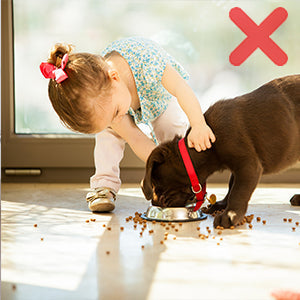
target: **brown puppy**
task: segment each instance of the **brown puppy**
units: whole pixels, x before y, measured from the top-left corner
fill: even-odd
[[[211,207],[210,212],[225,208],[224,212],[216,216],[214,222],[215,227],[219,225],[227,228],[242,221],[248,206],[248,202],[259,181],[262,174],[274,173],[293,165],[300,159],[300,75],[294,75],[273,80],[250,93],[228,100],[219,101],[209,108],[204,115],[207,122],[216,135],[216,141],[210,150],[198,152],[193,148],[187,149],[195,168],[201,186],[210,175],[217,171],[228,169],[232,172],[229,184],[229,191],[225,198]],[[142,185],[143,192],[148,200],[152,199],[152,204],[165,207],[185,206],[187,202],[193,199],[194,195],[190,187],[191,185],[178,149],[178,136],[172,141],[164,143],[155,148],[149,157],[146,166],[146,173]],[[291,200],[292,205],[300,205],[300,194],[294,196]]]

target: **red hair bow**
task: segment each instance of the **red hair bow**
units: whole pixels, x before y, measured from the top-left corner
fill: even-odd
[[[62,59],[60,68],[58,68],[54,65],[46,62],[42,62],[40,65],[40,69],[44,77],[48,79],[51,78],[51,79],[55,79],[57,83],[60,83],[69,77],[67,75],[64,71],[66,65],[68,61],[68,54],[65,54]]]

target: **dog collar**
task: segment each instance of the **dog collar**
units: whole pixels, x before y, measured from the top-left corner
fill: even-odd
[[[187,150],[185,143],[184,138],[183,138],[179,140],[178,145],[184,165],[190,180],[191,184],[192,184],[191,189],[195,195],[197,200],[196,207],[195,205],[194,211],[196,211],[200,208],[204,201],[206,194],[206,183],[204,183],[202,187],[201,184],[200,184],[194,168],[190,157]]]

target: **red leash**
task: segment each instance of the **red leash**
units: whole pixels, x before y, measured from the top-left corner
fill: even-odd
[[[201,206],[203,204],[206,193],[206,183],[203,184],[203,188],[200,184],[188,152],[185,143],[184,138],[183,138],[179,140],[178,145],[181,155],[182,158],[187,172],[191,183],[192,184],[191,188],[196,197],[197,201],[194,211],[197,211]]]

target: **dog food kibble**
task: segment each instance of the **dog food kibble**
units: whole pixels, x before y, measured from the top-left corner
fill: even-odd
[[[106,227],[106,224],[101,225],[104,227]]]
[[[289,217],[288,222],[290,222],[291,224],[292,220],[291,217],[290,219]]]
[[[164,243],[162,239],[160,242],[160,244],[163,244]]]
[[[95,222],[97,220],[95,219],[90,219],[91,222]]]
[[[176,240],[176,237],[173,237],[173,240]]]
[[[200,229],[200,227],[197,227],[197,231],[201,230]]]
[[[146,247],[143,245],[140,247],[143,249]]]
[[[295,222],[296,226],[300,225],[299,224],[299,222]]]
[[[285,218],[282,220],[285,222],[287,222],[287,219]]]
[[[210,204],[212,204],[212,205],[216,203],[217,198],[215,194],[211,194],[209,200]]]
[[[217,245],[220,245],[220,243],[217,243]]]
[[[231,226],[230,229],[234,229],[235,227],[236,226]]]
[[[261,222],[265,225],[266,224],[266,220],[264,220]]]
[[[179,226],[182,226],[182,223],[179,223]]]
[[[248,216],[245,216],[246,221],[247,223],[251,223],[254,217],[254,215],[252,214]]]
[[[260,219],[262,218],[258,217],[256,218],[257,222],[260,222],[262,220]]]
[[[41,238],[41,241],[45,240],[43,239],[45,238]]]
[[[134,223],[134,229],[138,228],[137,227],[136,223],[135,225]]]
[[[34,223],[34,227],[37,227],[39,225],[35,224]]]
[[[297,229],[294,227],[291,229],[294,231]]]
[[[249,228],[252,229],[253,225],[251,224],[249,224]]]
[[[111,231],[111,227],[107,227],[107,230]]]
[[[86,220],[86,223],[89,223],[89,220]]]
[[[124,229],[124,227],[120,227],[120,230],[123,231]]]
[[[106,251],[106,254],[109,255],[110,253],[110,251]]]

